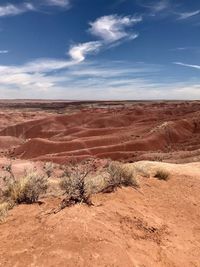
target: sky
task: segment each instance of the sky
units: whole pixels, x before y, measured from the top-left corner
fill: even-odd
[[[56,99],[79,100],[143,100],[166,99],[200,99],[200,0],[80,0],[37,0],[33,1],[11,0],[0,0],[0,99]]]

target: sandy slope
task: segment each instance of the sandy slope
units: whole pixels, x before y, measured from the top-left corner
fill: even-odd
[[[90,157],[107,158],[118,160],[134,161],[139,160],[158,160],[181,162],[191,162],[200,160],[200,102],[165,102],[161,103],[157,102],[135,103],[128,106],[125,102],[122,107],[110,107],[102,108],[85,106],[85,109],[70,114],[58,115],[41,112],[37,114],[30,120],[31,116],[30,112],[22,112],[18,112],[15,120],[7,121],[7,126],[1,128],[0,135],[0,150],[5,150],[9,156],[25,159],[48,161],[53,161],[59,163],[65,163],[72,158],[82,159]],[[6,148],[1,140],[7,138]],[[21,123],[15,123],[15,121],[20,121],[21,118]]]
[[[53,208],[61,201],[57,198],[44,199],[44,205],[18,206],[10,212],[6,223],[0,225],[0,266],[30,266],[34,267],[49,266],[82,266],[159,267],[173,266],[180,267],[199,267],[200,241],[200,163],[180,165],[151,162],[141,162],[134,164],[128,164],[126,168],[137,170],[137,174],[146,173],[151,174],[151,178],[139,177],[141,187],[138,191],[130,188],[123,188],[112,194],[101,194],[93,197],[94,207],[79,205],[66,209],[57,214],[46,214]],[[160,181],[152,177],[156,170],[161,168],[170,171],[171,176],[169,181]]]

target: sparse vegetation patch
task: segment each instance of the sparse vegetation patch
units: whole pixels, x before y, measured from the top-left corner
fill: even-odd
[[[9,203],[7,202],[3,202],[1,203],[0,204],[0,222],[2,222],[6,216],[8,211],[11,207]]]
[[[43,167],[44,170],[48,178],[50,178],[53,172],[54,168],[54,164],[51,162],[46,162]]]
[[[122,163],[116,162],[111,162],[109,165],[107,170],[109,174],[109,178],[107,182],[108,182],[108,187],[114,190],[118,187],[122,187],[123,186],[127,187],[128,186],[133,187],[137,187],[139,186],[138,182],[136,178],[133,174],[133,172],[124,165]]]
[[[16,204],[26,203],[27,204],[31,204],[37,202],[41,194],[45,193],[47,189],[48,185],[47,179],[43,176],[38,175],[36,172],[32,172],[34,173],[30,173],[23,177],[17,180],[11,180],[7,181],[6,185],[6,189],[4,191],[4,197],[10,202],[12,202]]]
[[[155,173],[154,177],[160,180],[164,180],[165,181],[169,180],[169,176],[170,176],[168,172],[164,170],[159,170]]]
[[[24,203],[25,204],[30,204],[38,202],[40,196],[46,192],[48,187],[48,181],[46,176],[39,175],[36,171],[29,172],[25,171],[23,176],[18,178],[17,179],[12,169],[12,162],[11,164],[6,165],[2,168],[5,172],[7,174],[1,177],[2,188],[0,194],[0,217],[3,218],[7,214],[8,210],[16,205]]]
[[[79,203],[85,203],[89,205],[91,204],[90,195],[88,191],[87,192],[87,188],[85,180],[88,175],[92,172],[92,168],[91,165],[83,164],[78,164],[74,165],[70,165],[66,166],[61,181],[60,186],[66,196],[61,205],[61,209],[62,208],[73,205]]]
[[[62,203],[60,209],[79,203],[85,203],[89,205],[92,205],[91,199],[91,195],[102,192],[107,193],[112,192],[119,187],[125,186],[138,187],[138,183],[136,179],[133,175],[133,172],[125,167],[122,163],[116,162],[111,162],[106,169],[104,169],[102,173],[96,174],[91,175],[92,171],[93,171],[91,165],[80,164],[73,166],[67,166],[61,181],[60,186],[64,192],[65,198]]]

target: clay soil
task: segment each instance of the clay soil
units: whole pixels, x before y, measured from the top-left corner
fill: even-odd
[[[45,266],[79,266],[166,267],[200,267],[200,115],[200,101],[178,101],[136,102],[132,101],[116,102],[97,102],[27,101],[0,101],[0,167],[11,161],[18,176],[26,168],[36,167],[42,170],[43,163],[49,161],[56,163],[55,177],[50,178],[55,187],[58,183],[58,172],[60,164],[67,164],[72,161],[80,162],[85,159],[94,159],[101,165],[107,158],[123,162],[127,168],[136,170],[140,186],[138,190],[131,188],[122,188],[111,194],[97,194],[92,197],[94,206],[90,207],[83,204],[67,208],[56,214],[51,214],[50,211],[58,206],[62,197],[57,194],[50,194],[42,198],[42,204],[26,205],[20,205],[10,211],[5,221],[0,224],[0,266]],[[162,167],[170,173],[170,178],[167,182],[154,178],[154,173]]]
[[[2,153],[12,157],[16,158],[46,161],[53,161],[57,163],[65,163],[72,158],[81,159],[94,157],[99,158],[110,158],[114,160],[127,161],[132,162],[143,159],[182,163],[197,161],[200,159],[200,102],[196,101],[190,102],[177,102],[95,102],[91,103],[63,102],[18,102],[0,102],[0,148]]]

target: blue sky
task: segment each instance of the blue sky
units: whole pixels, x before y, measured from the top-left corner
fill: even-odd
[[[146,0],[39,0],[31,1],[11,0],[9,1],[1,1],[0,6],[0,98],[81,99],[85,100],[94,99],[200,99],[200,0],[184,0],[180,1],[160,0],[156,1]]]

